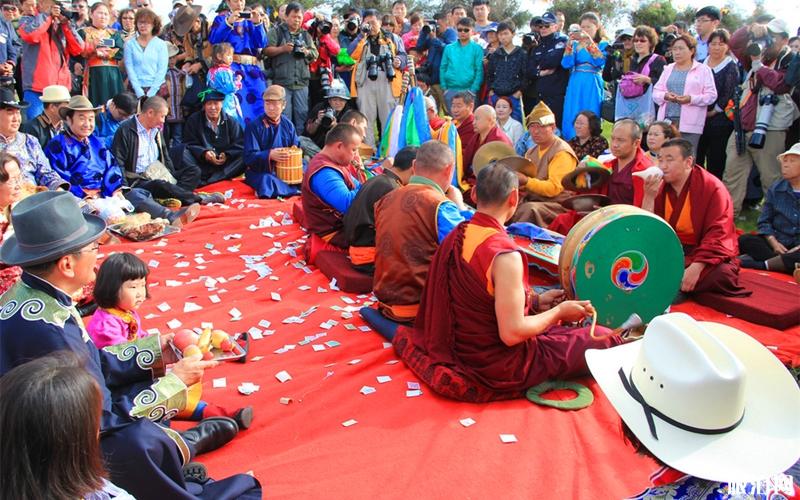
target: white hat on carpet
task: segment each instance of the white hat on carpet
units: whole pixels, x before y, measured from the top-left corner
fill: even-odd
[[[726,482],[765,479],[790,468],[800,457],[800,388],[774,354],[746,333],[726,325],[708,322],[698,322],[684,313],[672,313],[657,317],[650,323],[642,340],[604,350],[587,350],[587,363],[598,384],[628,427],[650,452],[672,468],[699,478]]]

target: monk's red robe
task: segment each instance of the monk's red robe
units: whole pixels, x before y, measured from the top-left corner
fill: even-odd
[[[739,286],[738,241],[734,221],[732,200],[729,193],[721,181],[702,167],[695,165],[681,193],[677,193],[665,182],[655,200],[654,212],[669,222],[678,235],[684,250],[686,267],[697,261],[706,265],[695,287],[694,292],[715,292],[730,296],[746,296],[752,293]]]
[[[608,182],[597,188],[588,189],[585,193],[609,195],[612,204],[627,204],[641,207],[644,193],[644,180],[638,177],[633,177],[633,173],[644,170],[652,165],[652,158],[639,148],[634,160],[620,169],[616,158],[604,164],[612,169],[612,174]],[[565,213],[558,215],[548,228],[553,231],[566,235],[573,226],[587,214],[571,210]]]
[[[495,219],[479,212],[470,221],[462,223],[443,241],[432,262],[414,328],[400,326],[393,341],[397,353],[414,372],[437,393],[458,400],[477,402],[521,397],[526,389],[548,379],[573,377],[586,372],[585,349],[609,347],[620,343],[620,338],[592,339],[587,328],[552,327],[546,332],[513,346],[508,346],[500,339],[497,322],[491,269],[497,255],[520,250]],[[526,298],[531,298],[527,285],[527,261],[522,253]],[[609,330],[598,327],[598,335],[608,334]]]
[[[464,176],[468,183],[474,186],[475,182],[475,175],[472,166],[473,158],[477,150],[486,143],[500,141],[512,147],[514,146],[501,127],[495,126],[488,133],[484,140],[481,140],[480,135],[474,131],[467,141],[462,134],[462,127],[460,124],[458,129],[462,144],[464,172]],[[471,122],[474,122],[474,117],[471,116]]]

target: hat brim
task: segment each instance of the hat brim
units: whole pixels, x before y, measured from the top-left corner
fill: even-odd
[[[29,103],[25,101],[20,101],[15,103],[13,102],[0,102],[0,109],[10,108],[19,109],[24,109],[29,107]]]
[[[87,224],[87,231],[70,242],[41,248],[34,252],[24,251],[18,244],[16,234],[9,237],[0,247],[0,262],[10,266],[27,266],[45,263],[56,259],[74,252],[100,238],[106,229],[106,224],[102,218],[91,214],[82,214]]]
[[[102,109],[102,107],[84,108],[71,108],[67,106],[59,109],[59,115],[63,121],[66,117],[66,116],[69,111],[79,112],[82,111],[91,111],[97,113]]]
[[[595,167],[579,167],[574,170],[562,178],[561,184],[564,189],[571,191],[579,192],[582,190],[595,188],[603,185],[607,182],[611,175],[607,170]],[[588,172],[590,176],[600,178],[595,182],[593,181],[591,186],[586,188],[579,188],[575,185],[575,181],[580,175]]]
[[[642,444],[664,463],[686,474],[713,481],[749,481],[768,478],[789,468],[800,458],[800,425],[796,422],[800,411],[800,391],[791,375],[773,353],[747,334],[729,326],[710,322],[698,322],[702,327],[726,346],[746,368],[747,380],[745,387],[745,415],[740,425],[728,433],[715,435],[705,435],[682,430],[654,417],[658,440],[652,437],[642,406],[633,399],[623,387],[618,374],[620,366],[628,375],[642,345],[642,340],[604,350],[587,350],[586,358],[590,371],[614,408]],[[650,331],[644,335],[659,334]]]
[[[193,6],[188,6],[193,13],[190,18],[188,18],[185,20],[181,19],[177,24],[173,21],[172,28],[176,35],[182,37],[186,35],[191,29],[194,22],[200,15],[202,11],[202,6]],[[183,8],[186,8],[185,4]]]

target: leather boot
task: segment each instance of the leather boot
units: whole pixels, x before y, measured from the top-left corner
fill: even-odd
[[[239,430],[238,425],[234,419],[227,417],[212,417],[201,420],[198,425],[187,430],[181,433],[181,437],[194,447],[195,451],[195,456],[212,451],[231,441],[238,434]]]

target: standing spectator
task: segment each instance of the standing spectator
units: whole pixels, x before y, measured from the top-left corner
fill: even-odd
[[[122,37],[124,42],[126,42],[135,37],[136,33],[135,13],[134,9],[126,8],[119,12],[119,23],[121,27],[119,31],[120,36]]]
[[[36,138],[43,150],[49,141],[62,130],[62,120],[59,110],[67,105],[70,99],[70,94],[68,88],[58,85],[46,86],[40,99],[44,106],[43,112],[32,120],[25,123],[20,127],[20,131]]]
[[[596,114],[590,111],[582,111],[576,117],[573,124],[575,136],[567,142],[572,148],[577,158],[581,160],[588,155],[596,158],[605,153],[609,146],[608,142],[602,135],[602,131],[600,119]]]
[[[800,54],[800,36],[795,36],[789,39],[789,45],[792,51],[796,54]]]
[[[567,141],[575,135],[572,125],[577,114],[584,110],[592,111],[595,115],[600,115],[600,109],[604,94],[604,85],[601,75],[602,69],[605,63],[605,49],[608,44],[604,39],[604,33],[598,16],[592,12],[581,15],[579,29],[570,28],[570,39],[565,49],[562,60],[562,67],[571,71],[566,92],[562,123],[562,137]]]
[[[695,28],[697,32],[697,46],[695,59],[700,62],[704,62],[709,54],[710,35],[719,28],[721,17],[721,12],[717,7],[711,6],[707,6],[698,10],[695,14]]]
[[[69,67],[69,56],[77,56],[81,54],[83,46],[82,40],[73,24],[62,15],[60,5],[52,0],[40,0],[38,12],[34,6],[33,15],[23,16],[20,21],[19,34],[22,41],[22,78],[24,99],[30,104],[27,110],[27,118],[32,119],[41,113],[43,108],[40,98],[45,86],[56,84],[71,88],[72,79]]]
[[[198,94],[206,88],[207,75],[211,62],[211,45],[208,41],[208,23],[205,17],[200,14],[200,7],[187,5],[178,9],[172,23],[172,41],[180,50],[178,57],[180,68],[187,73],[187,90],[181,103],[187,116],[203,107]]]
[[[498,125],[510,140],[512,145],[515,145],[524,134],[525,130],[520,122],[513,118],[512,113],[512,100],[507,96],[502,96],[495,99],[494,107],[496,112],[497,122]]]
[[[358,36],[361,23],[361,19],[357,10],[351,9],[345,16],[342,28],[338,36],[338,40],[340,47],[340,55],[344,56],[347,51],[347,47],[354,43]],[[350,89],[352,78],[352,73],[354,65],[348,61],[337,57],[336,73],[341,77]]]
[[[445,104],[444,93],[441,86],[440,73],[440,68],[444,50],[447,45],[457,41],[457,33],[455,29],[448,26],[446,15],[439,13],[434,16],[436,23],[435,33],[428,25],[422,27],[419,37],[417,41],[416,50],[421,53],[427,51],[426,61],[424,65],[420,70],[426,72],[430,77],[430,94],[436,100],[437,108],[437,113],[445,113],[446,109]]]
[[[448,15],[448,23],[449,27],[455,31],[457,27],[459,20],[465,17],[469,17],[467,15],[466,7],[457,4],[451,8],[450,12]]]
[[[84,41],[83,55],[85,59],[85,68],[83,78],[83,92],[95,106],[101,106],[109,99],[123,91],[122,75],[118,65],[123,58],[123,48],[125,43],[119,33],[109,27],[109,9],[103,2],[98,2],[91,7],[91,16],[92,26],[81,29],[79,33]]]
[[[734,207],[734,215],[738,216],[747,190],[747,182],[753,163],[758,170],[764,194],[780,177],[780,166],[776,156],[785,150],[786,129],[798,118],[798,110],[789,93],[791,89],[784,81],[790,63],[794,56],[788,45],[788,28],[784,20],[774,19],[767,24],[756,23],[740,28],[731,37],[730,46],[735,55],[743,64],[752,61],[744,81],[740,106],[751,119],[742,121],[742,127],[745,132],[745,148],[740,155],[736,148],[736,134],[731,134],[726,149],[727,157],[723,180],[731,195]],[[761,137],[761,147],[752,147],[756,117],[763,113],[765,99],[769,99],[774,105],[765,133]],[[758,56],[747,56],[744,45],[740,46],[734,41],[738,38],[746,40],[766,36],[772,39],[772,47]]]
[[[659,156],[662,145],[667,141],[671,139],[680,137],[680,133],[674,125],[665,121],[657,121],[650,124],[645,131],[647,148],[647,153],[652,163],[657,165],[659,162]]]
[[[538,44],[529,55],[527,65],[527,75],[529,81],[535,82],[537,93],[536,104],[543,101],[554,115],[558,125],[562,122],[565,95],[570,75],[568,71],[562,67],[563,55],[569,39],[557,30],[557,21],[555,15],[551,12],[547,12],[542,16],[539,30],[541,38]]]
[[[138,101],[133,93],[127,92],[123,92],[115,96],[104,104],[106,108],[97,115],[95,134],[101,141],[106,148],[110,149],[113,141],[114,135],[122,122],[136,114],[138,107]]]
[[[33,186],[43,186],[50,190],[63,189],[69,189],[69,183],[60,177],[51,167],[38,141],[35,137],[19,131],[21,120],[21,112],[28,104],[24,102],[19,102],[11,89],[0,88],[0,152],[5,152],[14,156],[18,161],[25,184]]]
[[[2,7],[2,13],[5,20],[10,23],[15,31],[17,28],[19,23],[20,13],[20,5],[18,0],[3,0],[0,4]]]
[[[733,122],[726,116],[725,109],[729,101],[734,98],[735,89],[739,82],[739,71],[737,63],[729,54],[729,33],[722,28],[713,32],[708,38],[709,54],[704,64],[713,70],[717,97],[716,101],[708,107],[704,129],[697,148],[697,163],[705,167],[718,178],[722,179],[727,158],[726,151],[727,142],[734,128]]]
[[[675,62],[666,66],[654,88],[653,95],[655,103],[659,105],[658,120],[668,120],[677,126],[682,138],[692,143],[695,154],[705,123],[707,107],[716,101],[717,95],[712,69],[694,59],[696,50],[696,40],[688,34],[683,34],[672,43],[671,52]]]
[[[137,36],[126,43],[124,47],[124,60],[130,88],[140,100],[155,96],[164,82],[167,73],[169,57],[166,42],[156,36],[161,32],[161,20],[153,11],[147,8],[141,8],[136,11],[135,22],[137,30]]]
[[[237,93],[245,123],[257,118],[263,111],[260,99],[266,87],[266,78],[262,69],[258,64],[257,57],[268,44],[267,30],[265,25],[265,21],[258,12],[250,11],[250,19],[242,18],[239,13],[245,12],[245,0],[229,0],[228,5],[231,10],[227,13],[221,13],[214,19],[209,35],[209,43],[214,44],[228,42],[233,46],[234,54],[232,69],[238,74],[242,75],[242,89]]]
[[[617,37],[613,46],[614,50],[606,50],[606,61],[603,70],[603,79],[607,82],[616,82],[624,74],[631,71],[631,62],[635,54],[633,42],[633,38],[635,30],[630,26],[618,31]],[[621,50],[618,48],[621,44]]]
[[[497,28],[497,35],[501,46],[489,56],[486,78],[491,103],[495,104],[500,96],[506,96],[512,104],[512,118],[519,123],[523,120],[523,114],[522,91],[525,86],[525,66],[527,58],[526,52],[520,47],[516,46],[513,42],[515,27],[511,21],[500,23]]]
[[[395,0],[392,5],[392,15],[399,32],[396,34],[403,35],[407,33],[411,30],[411,22],[406,18],[407,12],[407,6],[405,0]],[[406,47],[407,50],[410,47]]]
[[[666,64],[664,57],[655,53],[654,50],[658,41],[658,37],[654,29],[648,26],[638,26],[634,32],[632,41],[634,53],[629,69],[623,72],[613,71],[608,75],[616,79],[624,78],[630,80],[616,90],[615,119],[631,118],[641,124],[647,123],[655,119],[655,113],[654,102],[652,97],[653,83],[658,81]],[[606,74],[607,66],[604,70],[604,79]],[[629,71],[629,76],[623,76]]]
[[[421,13],[413,12],[409,19],[410,27],[409,31],[402,35],[401,39],[402,39],[406,51],[410,51],[416,47],[423,25],[423,19]]]
[[[168,69],[165,80],[160,89],[157,95],[163,98],[168,102],[169,110],[163,131],[166,142],[171,148],[179,146],[182,141],[182,130],[186,115],[181,104],[186,93],[187,79],[187,72],[177,67],[177,57],[179,53],[179,49],[171,42],[167,42],[168,60]]]
[[[19,52],[20,42],[15,28],[11,21],[3,17],[0,21],[0,85],[7,86],[12,86],[14,81],[14,74],[16,69]],[[9,5],[3,5],[3,13],[6,14],[6,9]],[[12,7],[17,7],[10,5]]]
[[[302,28],[303,14],[303,7],[296,3],[289,3],[286,8],[286,23],[272,28],[269,34],[269,46],[265,52],[272,59],[273,77],[273,82],[285,89],[286,95],[284,113],[292,122],[297,130],[302,130],[308,114],[309,100],[310,63],[317,59],[319,54],[309,33]]]
[[[476,33],[485,40],[488,41],[488,31],[493,28],[497,28],[497,23],[490,20],[489,17],[490,11],[489,0],[473,0],[472,5],[473,15],[475,20],[474,27]]]
[[[460,92],[469,91],[475,99],[483,81],[483,49],[472,38],[474,22],[466,16],[458,21],[458,41],[445,47],[440,68],[441,87],[444,91],[446,104],[449,112],[452,114],[451,106],[453,97]]]
[[[380,120],[379,132],[381,133],[388,122],[389,113],[395,106],[402,90],[402,81],[400,70],[406,65],[406,54],[400,38],[393,34],[382,32],[377,10],[369,9],[364,12],[364,22],[370,29],[368,34],[361,32],[348,49],[352,58],[357,62],[351,85],[351,96],[356,97],[359,110],[366,115],[370,128]],[[374,131],[368,130],[365,143],[374,147],[376,143]]]
[[[71,10],[77,14],[77,18],[74,22],[76,26],[79,30],[89,26],[91,21],[90,16],[88,4],[86,0],[75,0],[71,6]]]
[[[309,94],[309,106],[311,107],[323,101],[326,96],[322,85],[323,75],[326,75],[329,86],[334,79],[333,64],[340,50],[338,39],[333,33],[333,24],[320,15],[318,15],[317,19],[311,23],[309,31],[318,50],[318,57],[309,66],[310,75]]]

